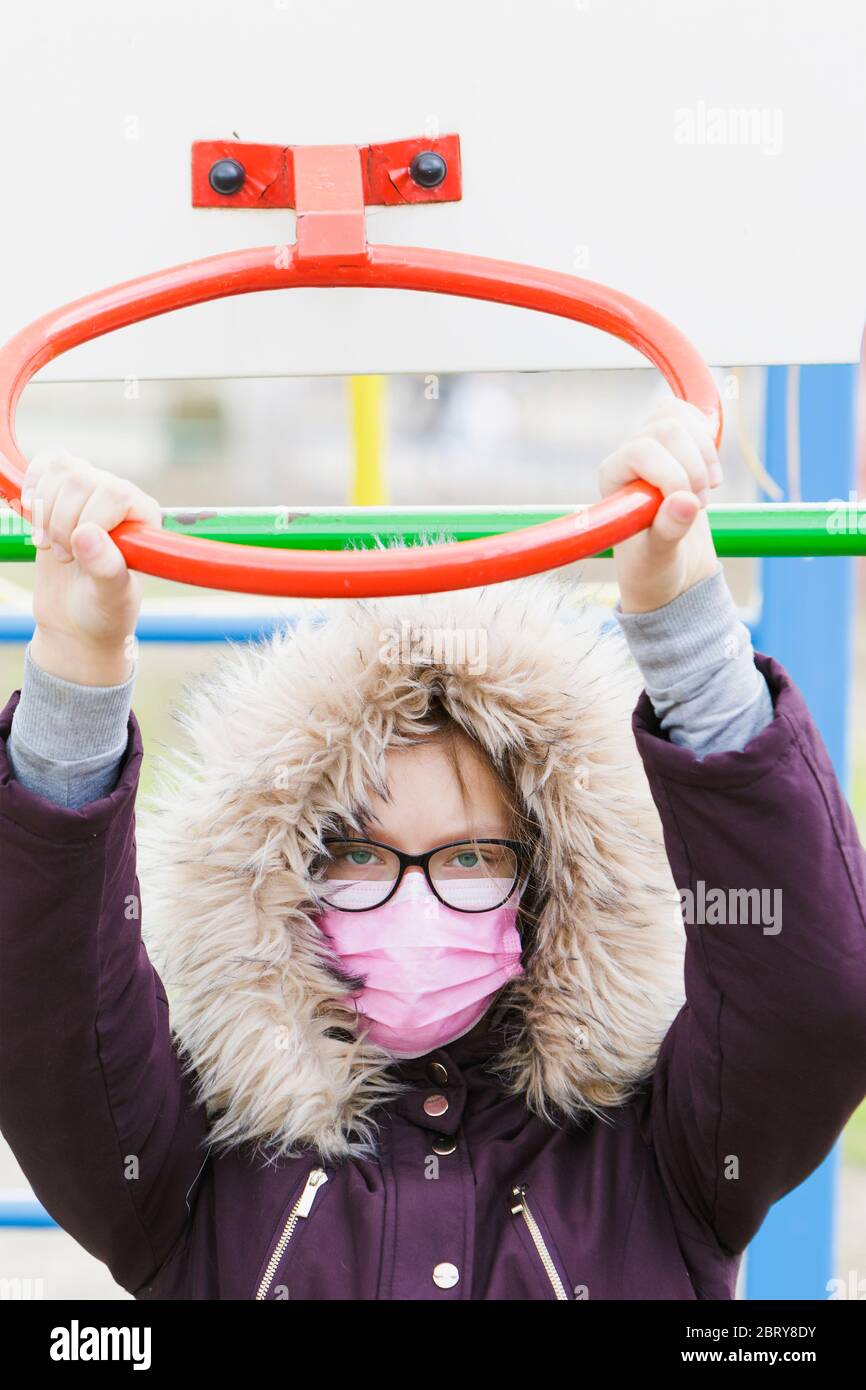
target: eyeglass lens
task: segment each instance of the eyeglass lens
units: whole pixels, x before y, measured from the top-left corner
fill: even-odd
[[[519,868],[516,852],[508,845],[467,841],[438,850],[429,861],[429,873],[437,893],[447,905],[462,911],[488,911],[505,901],[515,886]],[[322,860],[315,874],[323,900],[331,906],[356,911],[377,907],[389,897],[400,872],[400,859],[390,850],[364,841],[347,841],[330,843],[328,857]]]

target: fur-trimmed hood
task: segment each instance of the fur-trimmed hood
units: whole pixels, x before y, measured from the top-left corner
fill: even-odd
[[[492,1065],[532,1109],[557,1121],[623,1102],[652,1069],[661,1039],[682,998],[682,926],[659,825],[629,723],[640,682],[619,632],[601,632],[596,612],[580,606],[558,576],[454,594],[325,604],[261,644],[229,647],[189,690],[179,718],[192,739],[192,754],[172,755],[139,828],[145,942],[168,990],[176,1042],[212,1120],[211,1138],[218,1148],[250,1141],[269,1153],[290,1153],[310,1144],[332,1160],[375,1145],[372,1111],[398,1091],[389,1053],[357,1037],[355,1016],[342,1007],[326,940],[317,926],[308,869],[329,821],[359,822],[370,789],[383,790],[384,755],[389,745],[413,740],[434,696],[507,774],[542,840],[534,875],[544,900],[525,974],[506,987],[519,1024]]]

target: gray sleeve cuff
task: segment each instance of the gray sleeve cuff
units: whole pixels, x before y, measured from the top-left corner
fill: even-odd
[[[137,667],[125,684],[108,687],[86,686],[70,682],[42,670],[32,658],[28,645],[20,700],[14,714],[8,745],[9,758],[15,778],[32,791],[62,806],[77,807],[108,793],[115,784],[127,743],[129,718]]]
[[[660,609],[641,614],[623,614],[618,604],[614,612],[644,680],[646,691],[663,728],[672,742],[689,747],[701,757],[714,752],[742,750],[773,718],[772,700],[764,678],[756,667],[749,631],[740,620],[721,569]]]

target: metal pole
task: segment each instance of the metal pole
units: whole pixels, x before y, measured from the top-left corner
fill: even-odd
[[[416,545],[447,540],[472,540],[524,529],[581,511],[579,504],[541,504],[511,507],[387,507],[305,508],[282,507],[222,509],[199,507],[165,509],[163,528],[189,536],[269,548],[321,550],[371,549],[384,544]],[[847,486],[843,495],[841,485],[838,498],[806,504],[731,504],[710,506],[708,513],[717,550],[721,556],[836,556],[866,554],[866,502],[851,500]],[[0,509],[0,561],[31,561],[35,554],[28,525],[10,509]],[[822,494],[826,496],[834,470],[821,457]]]
[[[384,410],[385,379],[382,375],[350,376],[349,386],[351,422],[354,456],[349,502],[355,506],[380,506],[388,502],[383,466]]]
[[[766,558],[762,565],[763,606],[755,633],[755,647],[772,654],[782,663],[799,686],[820,729],[843,787],[847,787],[849,772],[847,736],[854,606],[854,560],[837,556],[818,565],[801,558]],[[838,1144],[816,1171],[772,1209],[748,1251],[747,1292],[749,1299],[827,1299],[827,1284],[834,1272],[834,1229],[840,1148]],[[845,365],[800,368],[800,479],[804,496],[834,492],[845,499],[854,487],[854,433],[856,368]],[[769,368],[768,373],[765,456],[770,474],[784,486],[787,472],[786,408],[787,368]]]

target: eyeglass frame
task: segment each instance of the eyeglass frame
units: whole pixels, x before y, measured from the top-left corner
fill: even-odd
[[[386,904],[397,892],[409,867],[420,867],[424,874],[426,882],[438,901],[451,910],[473,914],[496,910],[511,898],[521,880],[521,873],[524,869],[521,893],[525,888],[529,875],[527,866],[530,855],[530,848],[522,841],[494,838],[462,839],[437,846],[421,855],[409,855],[388,844],[368,839],[346,837],[330,837],[322,841],[323,845],[338,844],[367,845],[389,851],[399,861],[399,872],[389,893],[379,902],[370,907],[351,908],[339,907],[330,903],[320,894],[322,901],[340,911],[356,913],[372,911]],[[502,899],[491,907],[472,909],[455,907],[439,894],[428,869],[431,858],[443,850],[468,844],[480,845],[493,844],[507,847],[515,853],[517,860],[517,870],[510,890]]]

